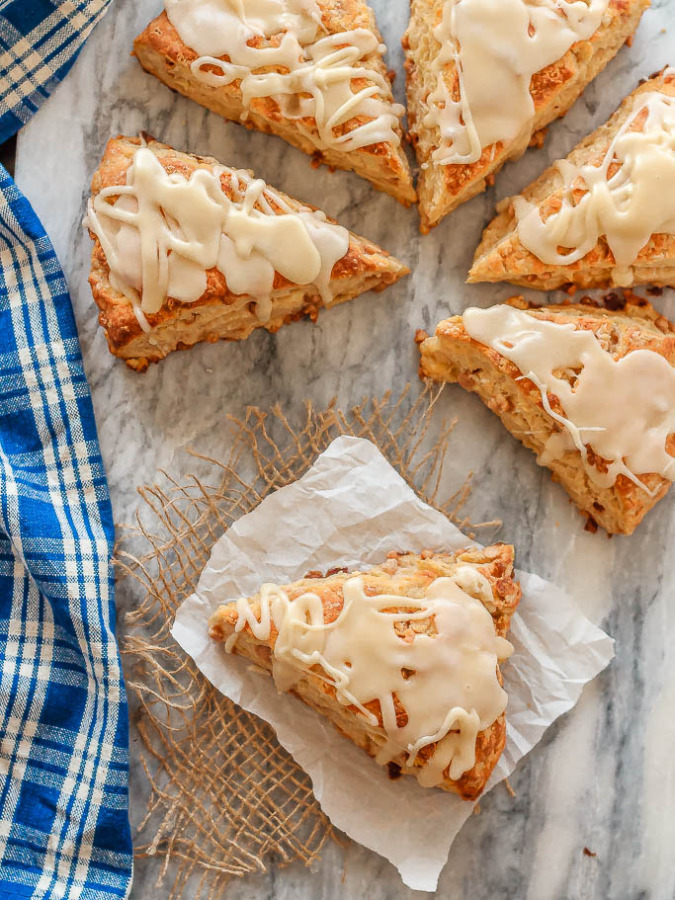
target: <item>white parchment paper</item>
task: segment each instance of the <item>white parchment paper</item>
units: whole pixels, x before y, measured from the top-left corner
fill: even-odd
[[[434,891],[452,843],[475,805],[440,790],[421,788],[412,777],[390,781],[386,771],[295,697],[278,693],[272,681],[207,637],[207,619],[218,605],[256,592],[264,581],[287,583],[302,577],[310,570],[381,563],[389,550],[457,549],[472,544],[445,516],[422,502],[370,441],[343,436],[335,440],[301,479],[269,496],[254,511],[237,521],[217,543],[195,591],[180,607],[171,633],[214,685],[236,703],[272,724],[279,740],[311,777],[314,793],[330,820],[350,837],[392,861],[405,884],[417,890]],[[590,622],[564,592],[534,574],[518,573],[524,594],[509,635],[516,651],[502,669],[508,694],[506,747],[488,785],[488,789],[509,775],[522,757],[539,741],[547,726],[576,703],[585,684],[607,665],[613,656],[613,640]]]

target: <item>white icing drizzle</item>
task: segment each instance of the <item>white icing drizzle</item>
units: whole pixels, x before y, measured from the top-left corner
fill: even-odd
[[[369,29],[359,28],[335,34],[326,34],[321,23],[321,10],[316,0],[165,0],[166,13],[184,43],[199,56],[190,66],[194,76],[213,86],[228,85],[239,80],[243,100],[245,120],[252,98],[273,98],[286,118],[298,120],[309,117],[315,120],[318,136],[306,128],[307,135],[319,149],[333,148],[350,151],[381,142],[397,145],[401,142],[396,130],[405,109],[391,101],[391,86],[382,75],[365,64],[369,56],[385,53],[384,47]],[[336,135],[333,130],[357,116],[368,119],[342,135]],[[357,78],[368,83],[354,90],[351,83]],[[207,71],[206,66],[217,68],[217,72]]]
[[[611,487],[620,473],[649,492],[638,476],[653,472],[673,481],[675,473],[675,459],[666,450],[667,437],[675,431],[675,368],[662,356],[654,351],[643,349],[630,352],[618,360],[605,350],[592,332],[575,328],[574,324],[560,324],[540,319],[507,305],[498,305],[488,309],[468,308],[462,317],[465,330],[474,339],[492,348],[511,361],[539,388],[544,408],[563,429],[550,438],[539,461],[543,466],[575,447],[581,455],[590,478],[601,487]],[[608,463],[607,472],[601,472],[588,461],[588,446]],[[564,412],[562,416],[551,408],[548,393],[555,394]]]
[[[441,46],[433,64],[437,77],[436,89],[428,97],[429,110],[425,118],[425,126],[440,128],[441,139],[431,158],[439,165],[475,163],[481,156],[483,149],[500,141],[513,146],[509,154],[510,158],[524,151],[530,138],[535,111],[530,89],[532,76],[561,58],[575,42],[590,38],[599,26],[609,0],[450,0],[445,0],[440,21],[433,33]],[[455,63],[459,79],[460,100],[454,101],[444,79],[445,66]]]
[[[675,98],[658,92],[649,92],[638,97],[635,110],[616,134],[600,164],[577,166],[564,159],[555,163],[564,180],[560,209],[542,220],[539,208],[522,197],[513,198],[518,236],[523,246],[545,263],[553,265],[569,265],[578,261],[594,248],[601,236],[605,237],[616,263],[612,273],[614,283],[628,287],[633,281],[631,266],[652,235],[658,233],[675,234]],[[580,199],[575,199],[574,193],[585,190]],[[619,166],[610,176],[610,166]],[[571,252],[561,253],[558,248],[565,248]]]
[[[330,278],[334,264],[348,252],[349,234],[345,228],[328,223],[322,213],[303,209],[298,213],[260,180],[252,180],[247,173],[216,165],[194,170],[189,179],[179,173],[169,174],[149,147],[141,147],[136,151],[124,185],[105,187],[89,201],[86,224],[98,237],[110,268],[110,284],[132,302],[142,326],[147,316],[158,312],[169,296],[185,303],[195,302],[207,289],[207,270],[216,268],[224,275],[230,292],[254,298],[259,320],[269,320],[275,271],[297,285],[315,285],[325,303],[331,301]],[[222,191],[221,175],[226,174],[238,199],[231,199]],[[277,213],[269,201],[283,211]]]
[[[462,588],[492,599],[492,591],[485,576],[471,566],[461,566],[453,576],[435,579],[422,599],[383,594],[367,597],[361,576],[350,577],[343,584],[344,607],[333,623],[325,624],[321,598],[310,591],[291,601],[281,587],[268,583],[261,588],[259,621],[246,598],[238,599],[236,629],[225,645],[229,653],[246,624],[259,640],[269,641],[273,623],[279,634],[274,649],[273,671],[278,690],[289,691],[305,672],[320,666],[322,677],[335,688],[340,703],[355,706],[372,727],[378,727],[378,719],[365,705],[375,700],[379,702],[386,739],[376,758],[382,764],[406,753],[406,765],[411,768],[419,751],[430,743],[437,743],[431,758],[414,772],[423,786],[439,785],[448,766],[450,779],[456,779],[475,765],[475,745],[478,732],[489,727],[504,710],[508,699],[497,678],[497,661],[508,658],[513,649],[509,642],[496,635],[493,620],[484,605]],[[416,634],[408,642],[396,635],[395,622],[434,621],[436,635]],[[406,712],[407,722],[401,728],[396,724],[395,697]]]

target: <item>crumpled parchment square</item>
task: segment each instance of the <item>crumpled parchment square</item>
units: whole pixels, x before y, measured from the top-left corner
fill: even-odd
[[[390,780],[386,771],[294,696],[278,693],[271,678],[264,677],[242,658],[229,655],[207,636],[207,619],[218,605],[254,594],[264,582],[289,583],[311,571],[343,566],[353,568],[378,564],[390,550],[453,550],[473,544],[441,513],[422,502],[370,441],[344,436],[335,440],[301,479],[269,496],[252,512],[238,520],[216,543],[196,590],[179,608],[172,630],[173,637],[194,660],[206,677],[231,700],[267,721],[274,729],[280,742],[310,776],[317,799],[333,824],[355,840],[385,857],[396,866],[405,885],[418,890],[434,891],[454,839],[475,805],[441,790],[421,788],[413,777]],[[553,721],[575,705],[583,689],[613,658],[613,640],[587,619],[565,592],[534,574],[517,573],[524,593],[509,634],[515,652],[502,669],[508,694],[506,747],[485,790],[507,777]]]

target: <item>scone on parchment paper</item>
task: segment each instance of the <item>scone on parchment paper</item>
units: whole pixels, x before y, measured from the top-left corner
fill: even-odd
[[[675,326],[643,299],[608,297],[603,307],[590,301],[538,307],[518,298],[486,310],[471,309],[441,322],[431,338],[420,332],[420,376],[440,382],[454,382],[475,393],[497,414],[508,431],[534,452],[589,519],[610,533],[631,534],[649,510],[667,493],[675,472]]]
[[[222,166],[216,160],[182,153],[152,139],[120,137],[112,139],[93,178],[87,221],[94,244],[90,282],[111,352],[139,372],[178,349],[186,349],[200,341],[243,340],[261,326],[272,332],[305,316],[315,320],[320,309],[348,301],[369,290],[380,291],[409,272],[406,266],[377,246],[327,219],[324,214],[270,187],[249,172]]]
[[[424,787],[439,787],[471,801],[480,795],[503,750],[506,737],[505,714],[506,700],[499,665],[513,650],[505,637],[522,593],[514,578],[514,549],[508,544],[453,552],[390,553],[384,563],[363,571],[334,570],[325,574],[314,572],[288,586],[265,584],[257,595],[219,606],[209,620],[209,636],[273,675],[279,690],[289,690],[333,724],[344,735],[381,764],[388,765],[391,777],[412,773]]]
[[[427,232],[456,207],[483,191],[506,161],[518,157],[529,145],[540,146],[549,123],[565,114],[590,81],[607,65],[635,30],[650,0],[591,0],[587,5],[560,0],[504,0],[496,6],[480,0],[412,0],[410,22],[403,41],[406,57],[409,130],[421,169],[417,185],[422,231]]]
[[[295,3],[259,4],[214,3],[209,0],[165,0],[165,10],[134,40],[134,52],[143,68],[172,88],[223,117],[253,129],[278,136],[329,167],[351,170],[408,206],[416,199],[408,162],[401,148],[403,107],[393,101],[390,75],[383,59],[385,48],[372,10],[364,0],[303,0]]]

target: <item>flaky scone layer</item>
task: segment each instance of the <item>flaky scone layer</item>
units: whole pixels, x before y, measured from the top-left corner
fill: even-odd
[[[440,129],[424,122],[429,107],[427,98],[436,86],[432,64],[441,46],[432,33],[440,19],[445,0],[411,0],[411,18],[403,43],[406,55],[409,130],[421,169],[417,186],[422,232],[426,233],[458,206],[482,192],[505,163],[519,153],[519,148],[499,142],[484,148],[480,159],[474,163],[441,165],[432,161],[432,153],[440,144]],[[576,42],[561,59],[537,73],[532,79],[530,88],[535,110],[531,131],[531,146],[541,146],[544,137],[543,130],[555,119],[565,114],[586,87],[602,70],[636,29],[642,14],[651,0],[610,0],[600,26],[590,39]],[[452,99],[459,100],[459,76],[454,61],[445,67],[444,76]]]
[[[498,214],[486,228],[476,251],[468,279],[469,283],[507,281],[515,285],[550,291],[570,283],[585,289],[614,286],[612,278],[615,260],[604,237],[588,253],[575,263],[563,266],[546,264],[523,246],[519,239],[513,197],[507,197],[498,205]],[[566,158],[574,166],[601,164],[614,138],[632,114],[642,95],[656,91],[675,98],[675,73],[667,70],[646,81],[628,96],[608,121],[581,141]],[[634,285],[650,284],[664,286],[675,286],[675,236],[660,233],[652,235],[630,267]],[[538,208],[544,219],[560,208],[564,180],[559,170],[554,165],[546,170],[522,192],[521,196]]]
[[[492,411],[497,414],[508,431],[539,456],[551,436],[560,432],[562,428],[544,408],[539,388],[522,374],[516,365],[492,348],[473,339],[465,331],[461,315],[440,322],[433,336],[420,335],[420,377],[440,382],[454,382],[477,394]],[[655,351],[675,366],[675,325],[659,314],[647,301],[629,297],[625,305],[617,298],[608,299],[605,308],[589,301],[541,307],[526,303],[521,297],[507,301],[515,307],[528,310],[534,317],[561,324],[574,324],[575,328],[592,331],[602,346],[618,359],[635,350],[644,349]],[[671,482],[655,473],[639,476],[652,493],[648,493],[621,473],[612,487],[600,487],[590,478],[577,449],[547,463],[553,478],[562,485],[583,513],[609,533],[630,534],[654,505],[667,493]],[[606,471],[607,462],[588,449],[588,461],[602,471]],[[548,393],[548,399],[555,413],[565,415],[555,395]],[[668,450],[675,456],[675,439],[671,436],[672,445]]]
[[[437,578],[452,576],[459,566],[472,566],[489,581],[493,599],[489,604],[478,597],[491,614],[497,635],[504,638],[509,630],[511,618],[520,600],[521,588],[514,578],[514,548],[509,544],[496,544],[483,549],[471,548],[453,553],[436,553],[429,551],[419,554],[391,552],[384,563],[362,572],[339,570],[327,573],[312,573],[284,589],[291,601],[309,591],[318,595],[323,605],[325,623],[333,622],[343,608],[343,584],[349,579],[361,574],[367,595],[390,594],[420,599]],[[375,701],[365,706],[379,719],[379,727],[371,726],[355,707],[342,705],[337,701],[334,687],[321,676],[321,667],[315,667],[317,673],[305,674],[294,688],[294,693],[309,706],[330,720],[339,731],[374,758],[386,740],[379,703]],[[506,735],[505,718],[503,713],[491,727],[477,734],[475,766],[456,780],[451,780],[446,774],[440,788],[459,794],[463,799],[475,799],[482,791],[503,750]],[[269,641],[258,641],[247,624],[240,633],[233,652],[240,654],[270,672],[277,635],[273,626]],[[239,616],[234,603],[220,606],[209,621],[209,634],[215,641],[225,641],[233,633]],[[398,634],[405,639],[406,629],[429,634],[434,624],[428,620],[404,623],[404,630]],[[408,771],[402,756],[389,765],[392,778]],[[415,766],[420,767],[431,756],[436,745],[431,744],[419,752]],[[260,618],[260,603],[257,595],[248,602],[256,618]],[[402,713],[397,709],[397,720]]]
[[[148,333],[143,330],[128,299],[110,284],[110,267],[98,238],[90,231],[94,241],[90,282],[94,298],[100,310],[99,321],[105,331],[110,351],[137,371],[144,371],[150,363],[157,362],[174,350],[187,349],[199,341],[244,340],[255,328],[263,327],[273,333],[286,324],[307,316],[315,321],[320,309],[350,300],[368,290],[380,291],[409,272],[406,266],[369,241],[351,233],[347,254],[335,264],[331,276],[332,302],[324,304],[316,287],[293,284],[277,273],[271,297],[272,313],[268,322],[262,322],[256,314],[254,298],[229,292],[225,277],[217,268],[207,271],[207,289],[194,303],[184,303],[169,297],[157,313],[146,317],[151,329]],[[136,150],[144,143],[143,139],[120,136],[109,141],[102,161],[92,180],[92,196],[107,186],[124,185]],[[210,168],[217,164],[216,160],[180,152],[150,138],[146,144],[167,172],[181,174],[188,179],[198,168]],[[274,190],[284,203],[293,210],[314,209]],[[231,198],[236,197],[227,176],[223,175],[220,180],[223,192]]]
[[[197,54],[185,44],[163,11],[134,41],[134,53],[143,68],[173,89],[227,119],[249,128],[278,136],[313,157],[315,161],[336,168],[350,170],[371,181],[376,188],[389,194],[407,206],[416,201],[409,165],[401,146],[381,142],[348,152],[317,146],[318,132],[315,121],[309,118],[294,120],[284,117],[277,102],[271,98],[253,98],[247,108],[247,116],[241,119],[245,109],[238,80],[228,85],[212,86],[194,76],[189,65],[197,59]],[[364,0],[318,0],[325,34],[334,34],[361,28],[371,30],[382,43],[373,12]],[[378,54],[370,54],[361,64],[386,78],[390,77],[382,59]],[[347,133],[370,119],[358,115],[336,129],[336,134]],[[402,132],[399,124],[396,131],[402,139]],[[389,96],[382,99],[394,101],[390,90]],[[354,86],[360,90],[365,82]]]

